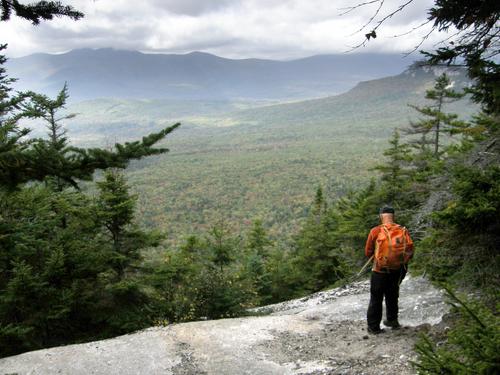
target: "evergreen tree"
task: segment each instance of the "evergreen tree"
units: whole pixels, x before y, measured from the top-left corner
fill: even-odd
[[[150,266],[152,274],[148,279],[155,288],[158,298],[157,310],[158,315],[166,317],[168,321],[183,321],[201,318],[218,318],[235,316],[241,313],[245,307],[251,307],[255,293],[251,288],[249,280],[244,278],[236,258],[241,259],[242,254],[239,241],[232,234],[226,222],[221,220],[210,230],[206,239],[202,240],[195,236],[188,237],[180,249],[168,251],[165,257],[160,262]]]
[[[377,213],[381,205],[385,203],[378,197],[378,186],[373,178],[369,185],[365,188],[356,192],[351,192],[338,200],[335,206],[335,211],[339,218],[339,226],[338,231],[340,240],[344,251],[354,251],[355,257],[359,260],[364,259],[364,252],[360,250],[364,248],[367,235],[371,228],[379,224],[379,219]]]
[[[18,124],[19,119],[23,117],[20,107],[21,103],[25,100],[26,94],[12,94],[12,90],[11,86],[16,80],[8,77],[6,70],[4,66],[7,60],[3,54],[0,54],[0,181],[8,181],[12,179],[11,175],[16,174],[16,168],[26,163],[26,150],[30,145],[30,141],[25,140],[25,136],[31,131],[26,128],[20,128]],[[0,52],[6,48],[5,44],[0,46]],[[5,184],[0,184],[0,189]]]
[[[136,201],[137,197],[130,195],[128,186],[126,184],[123,174],[115,170],[109,170],[105,172],[104,181],[96,182],[99,189],[98,205],[100,218],[110,236],[113,250],[113,267],[121,278],[124,273],[133,263],[141,258],[140,250],[148,246],[154,246],[158,245],[158,240],[157,236],[142,231],[133,227],[133,221]]]
[[[315,216],[315,219],[318,224],[321,220],[322,215],[323,216],[327,209],[327,204],[325,200],[323,190],[321,186],[318,186],[317,190],[316,191],[313,205],[312,210],[312,215]]]
[[[457,120],[457,115],[443,112],[444,106],[457,100],[463,97],[464,93],[459,93],[449,88],[450,84],[450,80],[444,72],[440,77],[437,78],[433,89],[427,90],[425,98],[432,101],[432,104],[422,107],[410,105],[421,114],[427,117],[412,125],[407,131],[408,134],[417,134],[421,136],[417,143],[423,152],[428,144],[432,145],[432,150],[434,158],[438,160],[442,153],[442,143],[441,139],[444,133],[452,135],[462,132],[465,126],[464,122]]]
[[[206,244],[201,241],[196,235],[188,236],[184,244],[180,248],[180,253],[183,259],[191,263],[199,261],[206,255]]]
[[[303,292],[310,292],[319,290],[331,285],[345,276],[345,266],[340,255],[340,248],[338,239],[338,219],[334,212],[326,210],[326,205],[321,188],[318,188],[310,215],[301,231],[295,240],[294,261],[296,268],[300,271],[299,278]]]
[[[302,270],[297,267],[297,262],[294,261],[294,254],[284,248],[278,246],[269,253],[271,254],[267,263],[267,269],[271,280],[270,295],[266,302],[270,303],[274,303],[295,298],[301,296],[304,291],[301,278]]]
[[[454,164],[448,163],[453,174],[446,173],[443,177],[448,179],[452,186],[454,195],[443,210],[432,215],[434,221],[432,230],[419,245],[421,259],[432,278],[445,280],[462,287],[478,286],[482,296],[487,300],[492,297],[493,305],[498,302],[498,252],[493,244],[498,243],[498,211],[499,207],[498,182],[498,147],[494,146],[498,141],[500,103],[498,54],[500,9],[497,2],[492,0],[457,1],[447,0],[436,0],[435,5],[429,12],[430,18],[439,29],[446,31],[453,27],[453,37],[435,51],[426,53],[430,64],[465,64],[474,84],[465,91],[472,93],[472,99],[481,105],[482,113],[474,117],[464,133],[473,140],[490,139],[470,149],[453,159]],[[497,373],[499,368],[497,351],[499,334],[498,321],[493,313],[484,307],[472,308],[458,299],[449,291],[455,305],[459,304],[460,321],[447,333],[448,341],[437,346],[426,336],[416,347],[419,357],[417,368],[421,374],[467,374],[472,373],[489,374]],[[478,154],[487,149],[488,156],[478,164]],[[463,261],[467,253],[467,262]]]
[[[262,220],[258,219],[253,222],[252,227],[248,235],[246,248],[247,253],[244,259],[242,278],[247,279],[249,284],[249,289],[256,292],[257,296],[253,303],[260,305],[272,300],[271,293],[271,285],[272,281],[269,269],[270,247],[272,243],[269,239],[263,225]]]
[[[122,192],[127,189],[105,189],[121,182],[112,181],[103,188],[106,192],[97,203],[81,192],[70,189],[59,191],[37,184],[10,192],[1,192],[0,245],[0,321],[0,351],[1,355],[14,354],[19,351],[63,344],[78,340],[96,339],[128,332],[151,324],[150,298],[143,285],[137,266],[141,249],[156,244],[157,237],[134,228],[128,222],[131,218],[129,197]],[[105,225],[118,222],[117,237],[116,244],[104,231]],[[120,210],[123,206],[127,206],[124,212]],[[64,218],[65,225],[59,225]]]
[[[0,354],[13,354],[19,351],[64,343],[97,335],[103,328],[102,324],[97,331],[94,316],[100,315],[97,311],[104,286],[100,282],[100,275],[107,271],[107,247],[98,238],[99,228],[95,207],[89,199],[79,192],[55,192],[42,186],[34,186],[11,193],[2,192],[2,217],[0,221],[0,259],[2,275],[0,279],[0,319],[2,323],[0,330]],[[60,225],[63,218],[67,221],[64,227]]]
[[[24,117],[34,119],[41,119],[45,121],[48,132],[48,141],[38,140],[36,147],[39,153],[45,154],[46,163],[54,166],[54,177],[48,177],[46,182],[54,182],[54,186],[56,190],[60,191],[74,181],[65,181],[64,171],[68,168],[67,162],[71,153],[71,149],[68,144],[68,139],[66,136],[66,131],[61,122],[76,116],[75,114],[59,115],[59,111],[65,108],[66,101],[69,96],[66,83],[63,88],[55,99],[53,100],[44,95],[38,94],[31,92],[26,93],[28,100],[21,104]]]
[[[271,244],[271,243],[264,228],[262,220],[258,219],[253,222],[254,223],[248,236],[248,242],[247,247],[250,251],[255,253],[259,256],[265,260],[268,256],[268,248]]]
[[[230,236],[230,231],[227,224],[224,220],[220,220],[211,228],[207,242],[208,247],[211,254],[211,261],[215,267],[219,268],[221,273],[223,272],[223,267],[229,265],[234,259],[236,245],[236,241]]]
[[[390,147],[383,152],[387,159],[385,164],[376,165],[375,169],[382,173],[381,178],[385,197],[385,201],[394,205],[397,200],[407,196],[407,187],[412,173],[409,168],[409,164],[411,160],[409,145],[401,143],[400,138],[399,131],[395,129],[392,137],[389,141]]]
[[[205,266],[203,259],[203,254],[206,249],[205,245],[197,236],[189,236],[178,251],[168,249],[163,251],[161,258],[152,260],[145,265],[147,285],[154,288],[154,309],[157,323],[167,323],[193,320],[201,316],[201,291],[203,270]]]
[[[29,92],[25,93],[30,100],[22,104],[22,108],[24,112],[25,117],[35,119],[41,119],[45,121],[48,132],[49,142],[51,146],[58,150],[60,150],[67,144],[68,140],[66,136],[66,131],[61,123],[61,121],[73,118],[77,115],[75,114],[67,114],[58,116],[58,112],[65,108],[66,102],[69,96],[67,86],[66,82],[56,98],[57,99],[51,99],[45,95]]]

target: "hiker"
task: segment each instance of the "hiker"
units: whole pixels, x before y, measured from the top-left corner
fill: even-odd
[[[386,314],[386,319],[383,324],[394,329],[401,328],[398,319],[398,308],[399,286],[407,273],[407,265],[413,254],[413,243],[407,229],[394,222],[394,209],[389,206],[383,206],[379,212],[381,225],[373,228],[368,236],[365,248],[365,256],[374,258],[371,277],[370,292],[370,301],[367,313],[368,333],[377,334],[385,331],[379,327],[382,319],[382,303],[385,296]]]

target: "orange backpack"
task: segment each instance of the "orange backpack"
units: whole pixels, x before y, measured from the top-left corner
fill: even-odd
[[[405,227],[398,225],[392,225],[388,227],[381,225],[381,229],[377,237],[375,247],[375,263],[377,268],[382,269],[390,269],[394,270],[399,268],[408,262],[408,254],[406,253],[407,245],[407,230]]]

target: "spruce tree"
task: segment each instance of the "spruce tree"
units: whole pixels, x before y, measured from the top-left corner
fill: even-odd
[[[252,227],[248,235],[246,248],[247,253],[244,259],[243,269],[243,278],[248,279],[251,289],[257,293],[258,297],[254,304],[262,304],[271,300],[271,276],[269,272],[270,247],[272,243],[269,238],[263,225],[262,220],[258,219],[253,222]]]
[[[409,164],[411,160],[409,145],[401,143],[399,131],[395,129],[392,137],[389,141],[390,147],[383,152],[387,159],[385,164],[379,164],[374,168],[382,173],[381,178],[386,202],[394,205],[397,199],[406,195],[406,188],[408,185],[411,172],[409,169]]]
[[[69,97],[66,83],[55,99],[51,99],[47,96],[31,92],[26,93],[28,100],[23,102],[21,105],[24,117],[32,119],[42,119],[46,124],[48,140],[38,140],[36,145],[38,153],[45,155],[45,164],[53,166],[53,176],[47,177],[47,183],[53,183],[56,190],[61,191],[67,186],[71,185],[76,186],[71,179],[67,179],[64,173],[69,167],[68,162],[71,151],[66,134],[66,130],[61,122],[76,116],[75,114],[66,114],[62,115],[58,113],[64,109],[68,96]]]
[[[263,259],[267,259],[268,255],[269,247],[271,244],[271,242],[267,236],[262,220],[258,219],[253,222],[251,230],[248,236],[248,242],[247,246],[250,251],[255,253]]]
[[[26,151],[30,146],[30,141],[24,138],[31,131],[26,128],[19,128],[18,121],[24,116],[20,110],[21,103],[25,100],[26,96],[25,94],[12,93],[12,89],[11,85],[16,81],[8,76],[4,66],[7,60],[5,56],[0,53],[0,189],[5,185],[18,173],[17,169],[27,164],[27,159]],[[5,44],[0,46],[0,52],[6,48]]]
[[[218,318],[235,316],[241,313],[246,307],[250,307],[251,295],[254,291],[249,289],[248,280],[241,277],[241,260],[243,253],[240,238],[233,234],[227,222],[222,218],[211,228],[206,239],[206,253],[205,260],[208,260],[202,270],[199,285],[199,297],[201,301],[200,309],[199,313],[206,317],[213,318]]]
[[[298,275],[303,292],[309,292],[316,291],[331,285],[345,276],[345,266],[341,257],[338,234],[338,218],[332,210],[327,210],[321,187],[319,187],[316,192],[311,212],[307,220],[295,241],[294,258],[293,262],[300,273]]]
[[[427,145],[431,145],[434,159],[438,160],[442,154],[442,140],[443,134],[453,135],[462,132],[466,125],[463,121],[457,120],[457,115],[443,112],[444,106],[460,99],[465,95],[463,93],[459,93],[449,87],[451,82],[447,75],[444,73],[436,79],[433,89],[427,90],[425,98],[432,101],[432,104],[422,107],[411,105],[410,106],[426,117],[411,125],[411,127],[406,129],[407,134],[418,135],[422,137],[416,142],[423,151]]]
[[[234,239],[230,235],[230,231],[225,220],[220,220],[210,229],[210,235],[207,240],[208,247],[211,254],[211,261],[215,267],[219,269],[222,274],[223,268],[231,263],[234,259],[236,244]]]
[[[374,178],[367,187],[358,191],[349,193],[339,199],[334,208],[339,218],[339,224],[338,232],[341,242],[342,247],[346,250],[350,250],[354,251],[358,259],[364,259],[364,253],[360,249],[364,248],[367,234],[371,228],[379,224],[379,219],[377,213],[380,207],[384,202],[379,198],[378,187]]]
[[[40,348],[49,345],[57,345],[97,335],[95,317],[101,315],[98,311],[104,288],[99,279],[108,269],[108,250],[99,237],[100,228],[95,207],[90,199],[79,192],[71,191],[56,192],[42,185],[33,185],[8,194],[2,191],[1,207],[2,217],[0,221],[0,266],[2,276],[0,280],[0,319],[7,330],[0,329],[0,354],[13,354],[17,351]],[[26,288],[17,288],[19,280],[26,280]],[[22,345],[11,346],[13,342],[22,342]],[[25,278],[29,272],[31,282]],[[100,321],[99,326],[102,332],[103,326]],[[65,226],[60,225],[64,218]]]
[[[105,172],[103,180],[96,183],[99,189],[98,204],[100,218],[110,236],[113,251],[112,262],[113,266],[119,277],[123,277],[124,273],[133,263],[141,258],[140,250],[147,246],[157,245],[157,237],[147,233],[138,229],[133,227],[133,221],[136,202],[137,197],[130,194],[123,174],[116,170],[109,170]]]

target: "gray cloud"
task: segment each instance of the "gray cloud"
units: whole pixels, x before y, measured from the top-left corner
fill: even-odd
[[[195,16],[199,16],[207,13],[219,11],[225,8],[230,5],[238,2],[233,1],[229,0],[188,0],[156,0],[151,3],[156,7],[165,10],[169,12],[181,15]]]
[[[344,52],[363,39],[363,32],[355,33],[368,20],[375,10],[373,6],[363,7],[343,16],[340,9],[355,4],[350,0],[145,0],[139,2],[130,0],[74,0],[63,2],[71,4],[85,13],[86,17],[78,22],[62,19],[44,23],[35,29],[27,22],[16,20],[0,23],[0,42],[10,43],[8,54],[16,56],[37,52],[55,53],[83,47],[108,47],[156,52],[181,53],[199,50],[235,58],[257,57],[282,59],[317,54]],[[432,5],[433,0],[416,0],[407,9],[389,20],[379,31],[379,37],[367,45],[363,52],[372,51],[401,52],[411,50],[426,30],[420,30],[404,38],[391,38],[396,34],[405,32],[426,19],[426,9]],[[382,14],[394,9],[403,1],[395,0],[386,0]],[[436,36],[428,40],[429,45],[436,41]]]

